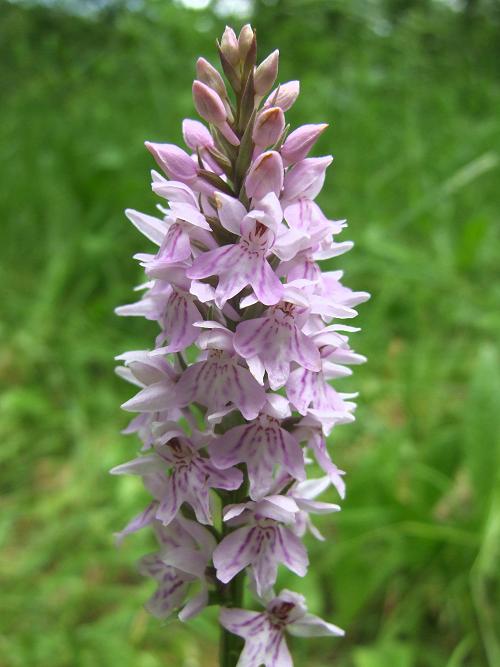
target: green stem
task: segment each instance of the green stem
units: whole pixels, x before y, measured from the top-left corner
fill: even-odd
[[[240,637],[229,632],[225,628],[221,627],[219,661],[220,667],[236,667],[240,655],[243,648],[243,641]],[[243,600],[245,573],[244,571],[236,576],[225,588],[225,607],[232,607],[241,608],[243,604]]]
[[[244,640],[238,636],[229,632],[221,626],[219,659],[220,661],[220,667],[236,667],[240,655],[243,648]],[[244,569],[237,575],[226,585],[221,587],[221,606],[228,608],[241,608],[243,604],[245,580],[246,574]],[[230,494],[229,503],[239,503],[248,500],[248,479],[245,470],[242,470],[244,477],[244,481],[241,487]],[[231,532],[232,529],[223,523],[222,528],[223,536]],[[223,506],[221,509],[223,513]]]

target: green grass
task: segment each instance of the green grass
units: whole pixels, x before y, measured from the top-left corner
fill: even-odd
[[[260,5],[256,18],[262,55],[277,46],[282,52],[282,80],[301,78],[303,92],[290,116],[291,123],[330,121],[317,153],[332,152],[336,158],[319,203],[333,217],[348,217],[355,250],[331,264],[346,269],[348,285],[373,292],[373,299],[362,307],[355,347],[370,360],[341,386],[361,390],[357,425],[340,427],[331,439],[335,461],[348,472],[348,497],[340,514],[318,522],[329,541],[310,544],[312,567],[305,581],[284,574],[282,583],[307,593],[312,608],[348,630],[346,640],[295,640],[293,646],[297,667],[495,667],[499,666],[500,448],[499,267],[500,83],[495,69],[499,56],[494,23],[423,3],[398,14],[389,33],[376,3],[288,1]],[[209,13],[192,13],[166,3],[151,3],[149,16],[118,11],[95,21],[41,9],[25,9],[0,2],[0,78],[3,90],[0,111],[1,213],[0,322],[0,470],[2,493],[0,520],[0,667],[216,667],[217,637],[213,609],[186,627],[174,620],[161,624],[141,610],[152,586],[135,573],[134,560],[153,546],[149,536],[135,536],[116,551],[111,536],[140,508],[145,496],[135,480],[109,478],[108,468],[134,455],[138,443],[118,434],[128,418],[118,408],[131,391],[113,376],[113,355],[148,345],[155,330],[149,324],[114,317],[112,307],[127,302],[140,275],[130,255],[148,247],[122,216],[125,206],[154,211],[148,171],[153,165],[142,145],[144,139],[178,141],[181,118],[194,115],[189,91],[196,55],[214,58],[213,38],[224,24]]]

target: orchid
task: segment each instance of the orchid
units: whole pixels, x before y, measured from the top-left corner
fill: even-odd
[[[245,639],[245,645],[238,663],[238,667],[258,667],[262,664],[266,667],[292,667],[293,663],[286,643],[285,632],[301,637],[328,636],[343,636],[344,632],[336,626],[308,613],[304,597],[298,594],[284,589],[279,595],[269,599],[264,612],[256,612],[239,609],[223,609],[220,616],[222,625],[231,632]]]
[[[201,612],[208,602],[208,584],[206,576],[206,568],[211,558],[215,544],[215,540],[211,533],[194,522],[180,516],[166,528],[158,522],[154,522],[154,529],[161,551],[144,556],[139,563],[139,572],[154,579],[158,584],[157,590],[146,604],[146,609],[155,616],[163,619],[182,606],[179,616],[184,621]],[[186,603],[186,594],[193,584],[198,584],[201,590]]]
[[[308,124],[289,132],[284,115],[299,96],[299,81],[277,84],[279,53],[275,51],[257,65],[255,32],[246,24],[238,35],[227,27],[217,47],[227,82],[205,58],[198,59],[192,99],[201,120],[185,119],[181,127],[186,149],[167,143],[145,142],[161,171],[152,171],[152,191],[163,200],[154,216],[127,208],[126,217],[155,247],[135,255],[146,276],[137,301],[115,309],[119,315],[143,317],[156,322],[160,330],[148,349],[119,354],[117,373],[137,390],[121,407],[137,414],[123,432],[138,435],[142,445],[138,455],[112,469],[112,474],[139,476],[152,499],[116,536],[118,543],[144,527],[153,529],[160,549],[141,559],[138,571],[158,584],[145,608],[160,619],[174,613],[185,621],[213,603],[221,606],[221,667],[290,667],[292,663],[284,632],[300,636],[343,635],[343,630],[307,612],[304,597],[286,590],[277,595],[274,590],[280,566],[303,578],[310,564],[305,544],[309,535],[324,540],[310,516],[338,512],[341,506],[317,498],[332,487],[343,500],[345,493],[344,473],[331,458],[326,438],[340,425],[354,421],[355,396],[331,384],[352,373],[351,366],[366,361],[350,347],[349,335],[359,330],[341,321],[356,317],[356,307],[370,296],[345,287],[341,270],[322,271],[321,262],[349,251],[353,243],[337,239],[347,226],[345,220],[330,220],[315,201],[333,157],[311,157],[309,153],[328,125]],[[323,477],[306,477],[313,462],[323,471]],[[241,608],[252,597],[260,612]]]
[[[224,520],[229,521],[233,527],[245,522],[243,526],[234,529],[219,543],[213,555],[213,561],[217,571],[217,578],[226,584],[245,568],[249,566],[258,596],[263,595],[273,587],[276,581],[278,565],[282,562],[289,570],[302,577],[307,573],[308,557],[304,546],[291,529],[295,521],[295,516],[300,510],[296,502],[291,497],[278,495],[266,497],[259,501],[251,501],[225,507]]]

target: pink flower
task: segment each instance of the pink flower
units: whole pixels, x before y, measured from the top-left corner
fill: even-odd
[[[183,502],[187,502],[194,510],[197,520],[203,524],[212,524],[212,517],[209,500],[209,488],[232,490],[240,487],[243,477],[238,469],[227,469],[223,472],[216,469],[208,458],[201,456],[193,442],[176,431],[170,431],[158,441],[161,443],[153,454],[139,457],[127,463],[117,466],[111,470],[111,474],[147,475],[161,471],[166,467],[170,468],[169,476],[165,477],[163,494],[156,512],[155,518],[167,525],[176,518]]]
[[[196,63],[197,78],[204,83],[217,92],[223,101],[227,99],[227,90],[223,79],[219,72],[204,58],[200,57]]]
[[[174,288],[166,305],[166,314],[164,319],[163,328],[165,337],[168,341],[168,345],[164,347],[156,349],[153,354],[164,354],[178,352],[185,349],[194,343],[198,337],[199,331],[194,325],[200,318],[200,312],[197,308],[195,298],[189,293],[179,289]]]
[[[164,374],[168,375],[173,383],[177,378],[177,373],[162,359],[154,359],[147,351],[136,351],[117,356],[117,360],[123,361],[125,365],[116,367],[116,372],[121,378],[142,389],[156,383],[159,379],[162,383],[165,379]],[[137,433],[143,443],[143,449],[149,449],[154,441],[153,427],[156,421],[175,421],[181,417],[182,413],[179,409],[163,404],[158,411],[143,412],[136,416],[121,433],[128,434]]]
[[[201,150],[214,147],[214,140],[205,125],[199,121],[188,119],[184,119],[182,125],[182,132],[185,143],[195,152],[197,149]]]
[[[139,387],[143,387],[134,397],[123,404],[122,408],[128,411],[139,412],[158,412],[174,406],[169,406],[169,400],[173,395],[177,375],[170,365],[162,358],[153,359],[145,352],[143,358],[137,361],[134,360],[134,353],[128,353],[122,356],[126,362],[127,366],[138,380]]]
[[[238,408],[246,419],[255,419],[266,400],[264,390],[251,375],[249,371],[239,364],[237,358],[221,350],[210,350],[206,360],[195,363],[184,371],[175,387],[175,406],[184,407],[196,401],[207,408],[210,415],[223,409],[229,404]]]
[[[227,583],[246,567],[251,567],[256,589],[258,595],[263,595],[273,586],[276,580],[278,566],[280,562],[297,575],[303,577],[306,573],[308,565],[307,552],[298,538],[287,524],[293,524],[299,509],[294,500],[287,496],[268,496],[257,502],[252,501],[242,504],[226,507],[225,520],[234,523],[246,522],[243,526],[236,529],[221,540],[214,552],[213,559],[219,581]]]
[[[263,414],[249,424],[235,427],[216,439],[210,447],[211,458],[215,466],[220,469],[227,469],[239,463],[246,462],[250,484],[250,496],[254,501],[262,498],[269,492],[273,479],[273,472],[276,464],[281,465],[293,478],[301,480],[305,479],[304,460],[302,450],[299,443],[293,436],[280,426],[279,420],[267,414]]]
[[[280,299],[282,292],[282,284],[266,259],[273,243],[273,234],[262,224],[258,222],[253,224],[248,224],[237,244],[227,245],[202,254],[194,260],[193,265],[185,272],[190,279],[203,279],[213,275],[219,276],[219,280],[215,293],[215,303],[220,308],[230,299],[239,293],[242,289],[248,285],[252,287],[259,300],[266,305],[276,304]]]
[[[156,171],[152,169],[151,173],[152,179],[152,190],[158,195],[167,199],[169,203],[182,203],[194,205],[193,206],[198,208],[198,199],[196,193],[186,184],[182,182],[173,180],[168,180]]]
[[[239,64],[240,58],[238,39],[233,29],[228,26],[226,26],[220,42],[220,49],[231,65],[236,66]]]
[[[296,306],[287,302],[282,302],[269,311],[267,317],[244,321],[238,324],[234,339],[234,345],[236,352],[246,359],[250,369],[255,378],[263,385],[263,375],[266,370],[271,389],[276,390],[283,386],[288,380],[291,362],[297,362],[301,367],[314,371],[318,371],[322,368],[319,351],[312,340],[303,333],[297,324]]]
[[[187,620],[201,612],[208,602],[208,584],[205,573],[209,561],[216,543],[210,532],[190,520],[180,517],[165,527],[155,521],[154,528],[161,551],[143,557],[139,563],[139,571],[142,575],[151,577],[158,582],[158,589],[146,604],[146,609],[158,618],[164,618],[170,615],[173,611],[183,607],[179,613],[180,620]],[[201,581],[201,590],[185,604],[185,598],[192,584]]]
[[[242,28],[238,37],[238,44],[239,60],[244,61],[248,54],[252,46],[255,41],[255,34],[250,24],[245,24]]]
[[[350,396],[338,393],[327,381],[328,377],[328,371],[323,363],[323,370],[319,372],[314,372],[304,368],[300,367],[291,372],[286,385],[287,397],[301,415],[312,414],[322,423],[325,433],[329,434],[335,424],[354,422],[353,412],[355,408],[355,403],[344,400]]]
[[[269,600],[263,613],[231,608],[222,608],[220,614],[220,622],[227,630],[245,639],[245,646],[238,664],[242,667],[292,667],[293,663],[285,639],[285,632],[302,637],[327,636],[343,636],[345,632],[336,626],[308,613],[304,596],[297,594],[284,589],[279,595]]]

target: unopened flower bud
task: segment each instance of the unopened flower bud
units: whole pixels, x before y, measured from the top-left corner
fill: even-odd
[[[270,192],[273,192],[278,197],[283,186],[283,166],[281,156],[276,151],[267,151],[259,156],[251,166],[246,179],[245,186],[248,197],[260,199]]]
[[[328,126],[328,124],[308,124],[298,128],[289,135],[283,145],[280,152],[285,166],[298,162],[307,156],[308,153],[318,138]]]
[[[283,199],[287,201],[296,199],[300,197],[306,197],[309,199],[314,199],[321,189],[324,182],[326,170],[333,160],[333,156],[326,156],[315,158],[306,158],[296,164],[291,170],[287,171],[284,184]]]
[[[145,142],[146,147],[151,153],[158,164],[170,178],[188,184],[192,184],[197,177],[197,169],[195,164],[189,155],[175,144]]]
[[[255,144],[260,147],[265,147],[274,145],[283,133],[285,126],[285,119],[283,111],[278,106],[263,110],[258,116],[255,123],[252,137]]]
[[[223,99],[227,97],[227,92],[223,78],[214,66],[204,58],[200,57],[197,61],[196,66],[197,78],[215,91]]]
[[[256,68],[254,76],[254,89],[257,96],[263,97],[273,85],[278,73],[279,55],[279,51],[275,50]]]
[[[186,145],[194,151],[198,149],[210,147],[214,145],[213,139],[208,130],[201,122],[190,119],[184,119],[182,125],[182,133]]]
[[[221,99],[217,93],[202,82],[195,80],[192,87],[194,103],[197,110],[201,117],[216,126],[228,141],[233,145],[239,145],[239,139],[227,123],[227,112]]]
[[[225,121],[227,117],[227,113],[220,97],[217,93],[205,84],[195,79],[192,88],[193,96],[195,107],[200,116],[208,122],[217,126]]]
[[[300,81],[294,80],[280,85],[276,90],[271,93],[264,104],[264,108],[275,106],[279,107],[285,112],[292,106],[297,98],[300,91]]]
[[[221,174],[222,170],[207,149],[212,149],[214,146],[214,141],[209,131],[201,122],[190,119],[184,119],[182,125],[182,132],[185,144],[195,152],[198,150],[204,162],[217,174]]]
[[[254,39],[254,32],[250,24],[247,24],[242,27],[238,38],[238,42],[239,56],[241,61],[244,62],[247,55]]]
[[[238,66],[240,60],[238,40],[233,29],[228,26],[226,26],[220,42],[220,47],[223,54],[230,64],[234,67]]]

